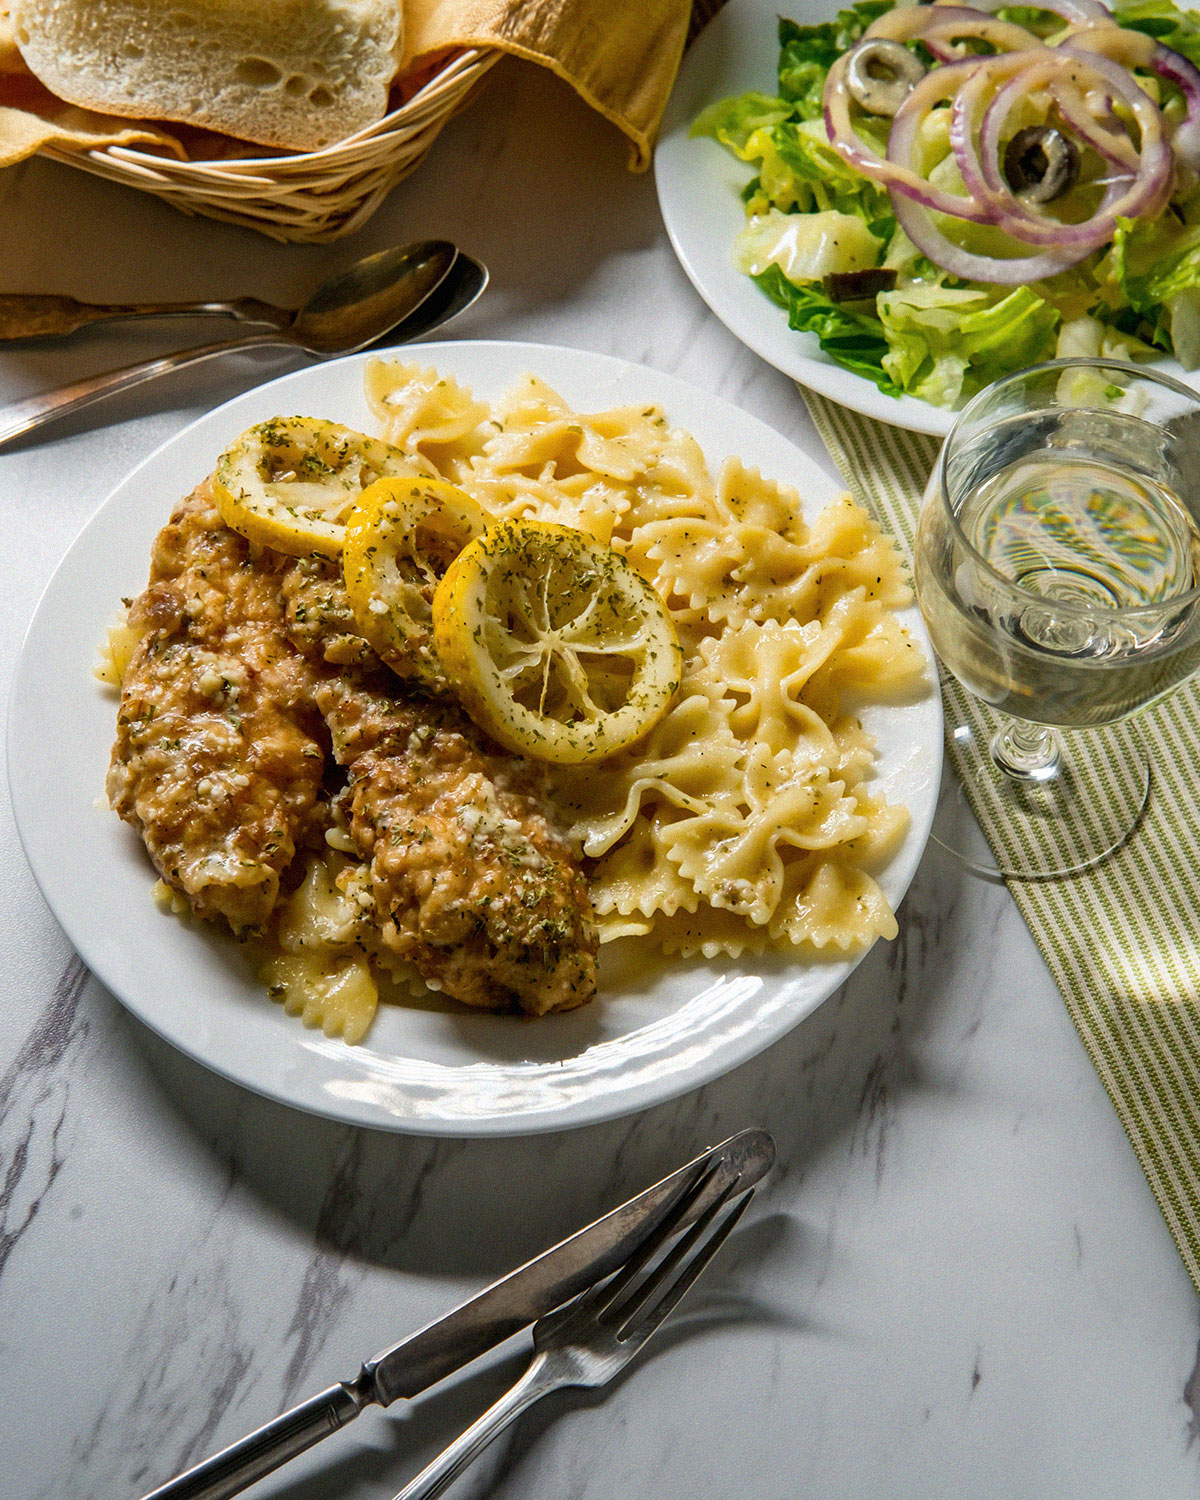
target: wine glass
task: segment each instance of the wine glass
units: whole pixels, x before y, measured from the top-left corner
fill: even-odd
[[[964,821],[940,816],[934,835],[975,867],[1018,877],[1046,878],[1089,868],[1126,841],[1149,803],[1152,776],[1148,758],[1137,734],[1108,729],[1178,685],[1200,664],[1200,396],[1180,383],[1130,364],[1102,359],[1071,359],[1018,371],[985,389],[959,415],[938,457],[918,521],[914,572],[919,602],[937,654],[967,693],[949,692],[947,728],[954,761],[975,803],[989,803],[1003,848],[993,865]],[[1104,793],[1093,790],[1099,772]]]

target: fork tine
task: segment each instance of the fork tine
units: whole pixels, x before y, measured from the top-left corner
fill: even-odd
[[[737,1195],[737,1180],[727,1184],[723,1190],[677,1241],[654,1269],[618,1303],[618,1298],[610,1299],[608,1309],[610,1322],[615,1318],[620,1324],[646,1305],[658,1289],[664,1286],[697,1244],[707,1233],[714,1220],[726,1204]]]
[[[717,1174],[719,1163],[714,1162],[701,1173],[690,1187],[684,1190],[655,1230],[612,1279],[586,1296],[589,1309],[598,1314],[613,1306],[670,1239],[678,1232],[680,1225],[711,1184]],[[716,1202],[717,1208],[728,1195],[729,1188]]]
[[[617,1338],[623,1342],[634,1340],[640,1345],[652,1335],[677,1305],[712,1260],[748,1207],[754,1192],[751,1188],[729,1211],[673,1282],[667,1286],[657,1303],[646,1312],[646,1301],[674,1272],[700,1237],[695,1231],[707,1229],[722,1206],[720,1201],[699,1221],[640,1290],[639,1306],[628,1314],[617,1331]]]

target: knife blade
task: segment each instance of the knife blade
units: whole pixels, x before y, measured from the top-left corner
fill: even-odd
[[[713,1168],[711,1179],[690,1210],[684,1224],[692,1222],[732,1183],[736,1191],[757,1184],[775,1161],[774,1139],[764,1130],[747,1130],[727,1139],[596,1221],[511,1272],[462,1305],[364,1363],[357,1378],[333,1386],[148,1494],[143,1500],[226,1500],[323,1438],[345,1426],[370,1405],[386,1406],[403,1397],[411,1398],[563,1304],[622,1265],[706,1170]]]

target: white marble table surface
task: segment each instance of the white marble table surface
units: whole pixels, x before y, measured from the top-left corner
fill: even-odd
[[[1198,1303],[1125,1137],[1009,895],[928,854],[902,909],[900,939],[874,950],[848,986],[770,1051],[721,1081],[639,1117],[560,1135],[478,1143],[369,1134],[290,1112],[215,1078],[145,1031],[81,966],[42,902],[21,854],[6,801],[0,836],[0,1389],[0,1491],[6,1500],[131,1498],[313,1390],[355,1373],[360,1359],[730,1131],[760,1123],[776,1134],[781,1164],[749,1220],[673,1329],[603,1400],[556,1397],[528,1415],[452,1492],[457,1496],[654,1500],[909,1497],[913,1500],[1170,1500],[1200,1491]],[[812,450],[816,441],[793,387],[729,337],[692,291],[669,251],[650,177],[628,175],[620,138],[552,79],[508,63],[371,223],[350,240],[318,249],[280,246],[45,162],[0,172],[0,291],[60,290],[98,300],[241,295],[296,297],[347,256],[420,235],[448,235],[487,261],[495,278],[487,297],[455,326],[456,336],[534,339],[611,352],[672,372],[735,401]],[[285,365],[239,360],[132,395],[0,458],[3,696],[25,626],[59,556],[107,492],[142,455],[208,408]],[[514,1374],[511,1356],[405,1407],[372,1414],[254,1491],[283,1500],[385,1500]],[[194,339],[194,326],[85,334],[49,349],[0,352],[0,399]]]

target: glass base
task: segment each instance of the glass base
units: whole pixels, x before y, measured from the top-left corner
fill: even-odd
[[[1120,848],[1135,830],[1149,801],[1152,771],[1144,746],[1126,727],[1071,731],[1055,737],[1055,754],[1023,767],[1012,755],[1011,721],[989,713],[980,716],[977,705],[971,722],[947,723],[948,757],[931,838],[978,874],[994,878],[1044,880],[1077,873],[1094,867]],[[980,830],[980,822],[994,830],[995,853]],[[1103,790],[1098,792],[1095,781],[1097,767],[1104,767]],[[1017,725],[1018,749],[1022,730],[1041,734],[1031,726]]]

